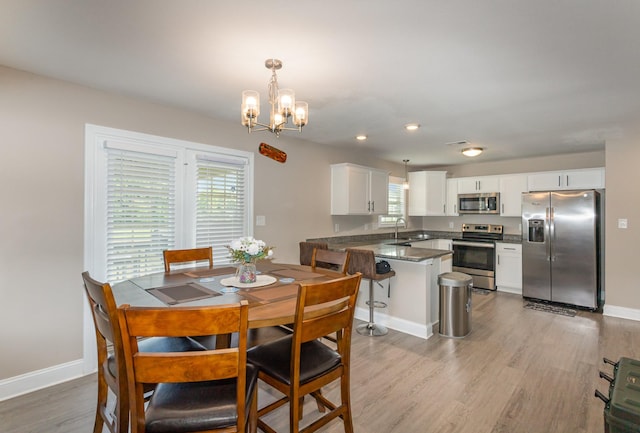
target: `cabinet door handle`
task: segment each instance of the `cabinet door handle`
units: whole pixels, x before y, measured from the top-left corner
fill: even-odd
[[[444,204],[443,207],[443,214],[446,214],[446,204]]]
[[[568,188],[569,184],[569,175],[566,175],[566,185]]]
[[[368,212],[371,212],[371,201],[368,201]]]
[[[558,187],[562,186],[561,185],[561,176],[558,176]]]
[[[454,204],[453,209],[454,209],[453,213],[457,213],[457,209],[456,204]]]
[[[375,212],[375,201],[372,201],[371,204],[371,211],[374,212]]]
[[[502,203],[501,206],[501,213],[504,213],[504,203]]]
[[[496,264],[500,265],[500,255],[497,256],[497,261],[498,263]]]

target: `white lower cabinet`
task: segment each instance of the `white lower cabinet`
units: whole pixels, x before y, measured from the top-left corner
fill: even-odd
[[[509,292],[518,294],[522,294],[522,246],[519,244],[496,242],[496,261],[495,274],[497,290],[500,291]]]

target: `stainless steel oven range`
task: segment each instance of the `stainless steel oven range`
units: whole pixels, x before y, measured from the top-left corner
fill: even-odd
[[[469,275],[473,278],[473,287],[491,290],[495,290],[495,242],[503,239],[503,225],[479,224],[463,224],[462,229],[462,238],[452,240],[453,250],[453,271],[463,272]]]

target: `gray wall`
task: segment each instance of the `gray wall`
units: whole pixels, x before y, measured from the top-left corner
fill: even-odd
[[[0,380],[78,360],[82,357],[83,300],[80,275],[83,270],[83,236],[84,128],[87,123],[256,152],[259,142],[264,141],[287,152],[289,160],[284,165],[256,154],[255,215],[265,215],[267,226],[255,228],[255,236],[276,246],[276,261],[297,262],[297,242],[308,237],[332,236],[335,222],[340,224],[340,234],[364,233],[364,225],[375,221],[374,217],[330,217],[329,212],[329,163],[353,162],[389,170],[393,175],[403,176],[404,166],[372,159],[364,152],[350,152],[297,139],[296,133],[277,139],[268,133],[249,134],[238,124],[223,123],[199,114],[0,67],[0,111],[2,214],[0,256],[0,346],[4,355],[0,358]],[[610,225],[616,217],[628,216],[630,228],[624,233],[608,226],[608,297],[617,305],[640,309],[640,296],[634,293],[636,277],[631,262],[638,235],[635,217],[640,208],[627,199],[640,175],[632,163],[638,160],[640,143],[628,137],[607,149],[607,210],[613,217],[608,219]],[[412,219],[412,224],[421,226],[422,220]],[[549,169],[546,162],[539,169]]]

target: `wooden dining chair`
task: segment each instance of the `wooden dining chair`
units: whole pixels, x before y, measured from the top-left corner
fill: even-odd
[[[185,249],[175,250],[164,250],[163,252],[165,272],[170,272],[171,264],[178,263],[195,262],[207,260],[210,268],[213,268],[213,262],[212,247],[206,247],[204,248]]]
[[[303,241],[299,243],[299,261],[301,265],[310,266],[314,249],[328,249],[328,245],[327,242],[311,242]]]
[[[118,318],[116,304],[110,284],[97,281],[92,278],[88,272],[83,272],[82,276],[93,319],[96,337],[98,369],[98,391],[93,433],[102,433],[104,424],[111,433],[127,433],[129,424],[129,398],[127,390],[126,370],[125,366],[122,335]],[[140,350],[149,352],[160,351],[172,351],[205,350],[202,346],[188,338],[154,338],[145,340],[139,344]],[[115,397],[115,405],[112,414],[108,409],[108,399],[109,389]],[[153,383],[145,387],[145,394],[154,389]]]
[[[349,251],[338,251],[326,249],[322,249],[314,248],[310,265],[313,271],[315,271],[317,267],[335,270],[345,275],[347,274],[350,259],[350,255]]]
[[[120,323],[124,337],[124,347],[131,411],[131,433],[162,432],[180,433],[185,432],[256,432],[257,408],[257,368],[247,363],[248,301],[241,303],[198,307],[178,307],[170,308],[122,306],[119,310]],[[209,335],[238,332],[238,347],[179,353],[172,352],[146,353],[139,350],[138,337]],[[144,400],[144,384],[149,382],[158,384],[148,402]]]
[[[339,416],[343,421],[345,432],[353,433],[350,398],[350,357],[352,326],[357,292],[361,278],[360,273],[320,283],[302,284],[298,293],[293,334],[286,337],[249,349],[247,361],[259,368],[259,378],[282,393],[284,397],[258,410],[258,427],[266,433],[276,432],[261,417],[288,403],[289,407],[290,432],[313,432]],[[302,398],[309,393],[328,410],[324,415],[301,430],[299,424],[302,417]],[[340,404],[333,403],[320,393],[321,388],[337,380],[340,381]],[[336,348],[331,348],[318,339],[329,333],[338,333]]]

